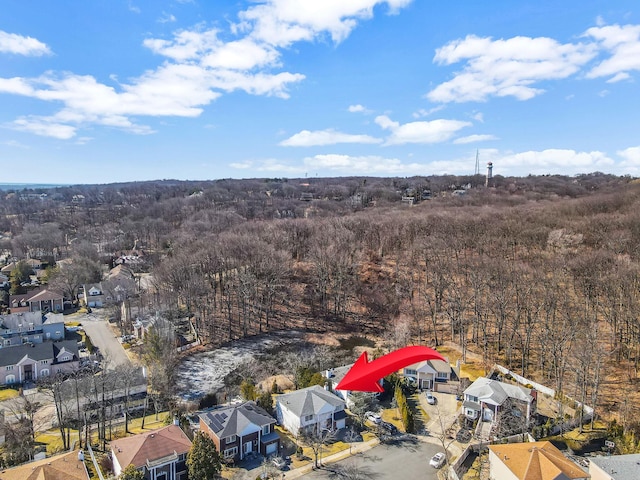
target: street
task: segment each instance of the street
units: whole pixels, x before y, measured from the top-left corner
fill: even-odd
[[[73,320],[81,322],[86,334],[90,337],[93,344],[98,347],[103,357],[108,363],[107,367],[113,368],[117,365],[124,364],[130,364],[130,360],[121,344],[120,344],[110,328],[108,322],[104,316],[94,310],[97,313],[85,314],[79,314],[73,315]]]
[[[379,480],[405,478],[409,479],[418,478],[430,480],[437,480],[437,470],[429,465],[429,461],[434,454],[443,450],[438,445],[417,440],[407,440],[390,444],[381,444],[364,453],[358,454],[336,463],[331,464],[319,470],[314,471],[304,476],[305,479],[329,479],[336,480],[342,478],[353,478],[356,471],[360,473],[362,477]]]

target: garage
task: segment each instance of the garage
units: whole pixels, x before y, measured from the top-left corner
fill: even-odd
[[[273,455],[278,453],[278,443],[276,442],[274,443],[273,443],[266,445],[266,456],[268,456]]]

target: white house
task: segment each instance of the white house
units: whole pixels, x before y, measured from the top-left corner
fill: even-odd
[[[410,379],[422,389],[436,390],[437,383],[443,383],[452,379],[452,369],[448,361],[434,359],[420,362],[403,368],[403,377]]]
[[[589,472],[591,476],[591,480],[633,480],[637,479],[640,471],[640,454],[627,454],[625,455],[612,455],[594,456],[589,458]]]
[[[286,394],[281,395],[276,398],[276,415],[279,423],[296,437],[301,430],[320,432],[326,429],[331,430],[338,430],[344,428],[346,423],[345,401],[340,397],[323,389],[322,387],[316,385]]]
[[[528,420],[533,412],[535,398],[532,394],[532,390],[527,388],[481,377],[479,378],[464,391],[463,414],[471,420],[480,419],[481,421],[492,422],[500,412],[502,406],[508,404],[522,407],[523,412]]]

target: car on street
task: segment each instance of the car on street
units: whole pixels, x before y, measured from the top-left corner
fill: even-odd
[[[365,419],[371,422],[376,425],[380,424],[382,420],[380,415],[377,413],[370,411],[369,411],[365,413]]]
[[[446,458],[445,454],[441,452],[438,452],[431,458],[429,464],[433,467],[437,469],[441,468],[444,465]]]
[[[427,391],[426,393],[426,397],[427,403],[431,405],[435,405],[436,401],[436,399],[433,395],[431,391]]]

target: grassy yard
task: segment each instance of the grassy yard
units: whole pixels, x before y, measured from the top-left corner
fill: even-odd
[[[462,377],[468,377],[473,382],[478,378],[486,375],[484,366],[477,362],[472,361],[468,358],[466,363],[461,363],[461,371],[460,373]],[[446,346],[440,346],[435,349],[448,359],[451,364],[455,364],[458,359],[461,359],[461,353],[459,350]]]
[[[18,391],[11,388],[8,388],[0,390],[0,401],[3,401],[12,399],[18,397],[19,395]]]

